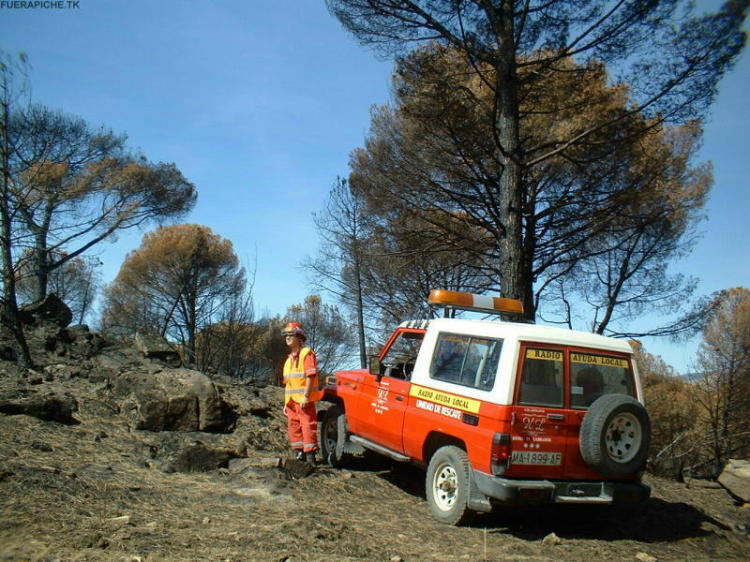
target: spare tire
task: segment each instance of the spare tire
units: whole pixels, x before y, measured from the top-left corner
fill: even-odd
[[[608,394],[600,397],[592,403],[582,422],[579,437],[580,452],[585,462],[598,473],[610,477],[620,477],[634,474],[645,466],[649,448],[651,435],[650,419],[644,406],[634,398],[623,394]]]

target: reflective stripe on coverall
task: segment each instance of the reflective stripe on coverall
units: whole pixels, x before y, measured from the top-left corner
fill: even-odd
[[[296,450],[301,450],[307,453],[317,450],[317,418],[315,404],[322,396],[319,386],[314,352],[309,347],[303,347],[295,359],[290,353],[284,366],[285,402],[285,410],[288,420],[288,431],[291,447]],[[303,399],[308,378],[312,378],[312,385],[306,406],[300,405]],[[309,356],[312,361],[307,361]],[[304,367],[307,362],[309,367]]]

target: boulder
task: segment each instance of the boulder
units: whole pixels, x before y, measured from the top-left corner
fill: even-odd
[[[727,463],[717,481],[733,496],[744,503],[750,502],[750,461],[746,460],[736,460],[730,459]]]
[[[0,399],[0,413],[11,415],[18,415],[23,414],[35,417],[42,420],[57,422],[70,425],[80,423],[73,416],[73,412],[78,410],[77,400],[70,396],[52,393],[48,394],[37,393],[26,397]]]
[[[229,430],[235,422],[235,415],[223,400],[212,381],[203,374],[197,371],[182,368],[151,373],[129,371],[117,376],[112,382],[113,393],[125,399],[120,409],[129,419],[132,428],[154,431],[197,431],[220,432]]]
[[[91,383],[104,383],[108,384],[115,379],[122,373],[128,370],[139,369],[142,365],[137,361],[123,355],[121,352],[112,352],[95,356],[86,364],[87,377]],[[135,357],[136,353],[133,349],[132,353]],[[140,356],[136,358],[140,361]]]
[[[72,313],[69,307],[55,294],[49,294],[42,300],[23,306],[18,310],[23,324],[28,325],[34,325],[46,323],[51,323],[63,328],[69,325],[72,320]]]
[[[306,477],[314,471],[314,467],[310,464],[301,460],[291,459],[284,459],[282,468],[289,477],[293,479],[298,479]]]
[[[205,472],[227,467],[230,460],[236,456],[236,452],[230,448],[224,447],[217,447],[200,441],[196,441],[188,444],[180,450],[164,464],[163,471],[168,472]]]
[[[81,324],[82,325],[69,326],[63,330],[65,340],[68,344],[70,355],[82,359],[90,358],[98,354],[104,348],[107,343],[103,337],[98,333],[90,331],[87,325]]]
[[[178,352],[166,339],[160,336],[149,334],[137,333],[134,339],[134,346],[147,358],[163,361],[173,367],[177,367],[182,363]]]
[[[47,365],[43,368],[44,374],[44,380],[48,381],[57,380],[66,380],[74,378],[81,378],[85,375],[80,367],[60,363]]]

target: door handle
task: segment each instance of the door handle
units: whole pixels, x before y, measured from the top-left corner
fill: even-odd
[[[404,397],[400,395],[396,395],[395,398],[398,401],[403,401],[404,399]]]
[[[554,421],[563,421],[566,419],[565,418],[564,414],[555,413],[551,413],[547,415],[547,419]]]

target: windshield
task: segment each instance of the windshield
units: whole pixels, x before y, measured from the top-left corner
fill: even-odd
[[[385,376],[389,376],[397,378],[409,379],[413,370],[416,359],[424,337],[424,332],[401,332],[391,346],[386,354],[381,361],[381,371]]]

